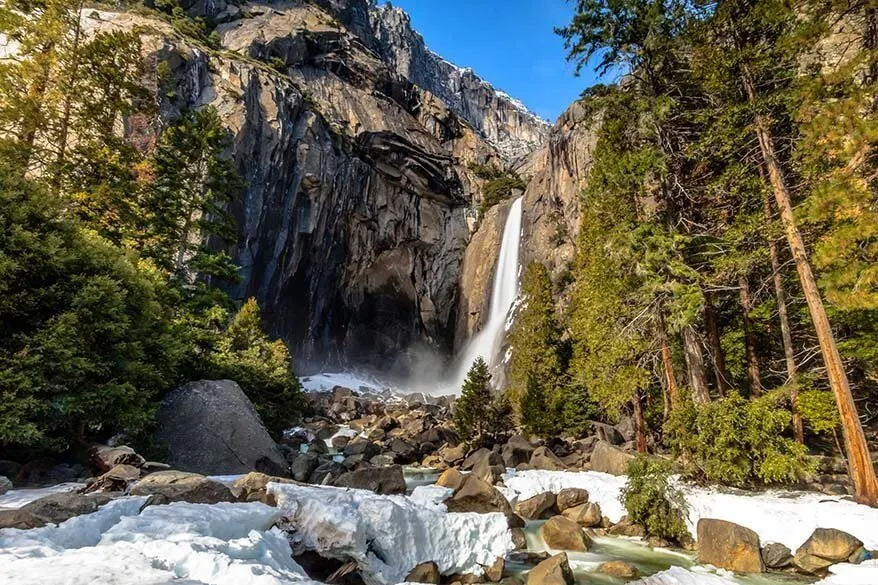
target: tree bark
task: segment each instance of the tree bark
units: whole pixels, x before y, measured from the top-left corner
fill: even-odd
[[[669,344],[666,326],[663,315],[660,310],[658,312],[658,331],[661,348],[661,354],[665,378],[665,382],[670,405],[669,411],[676,407],[679,401],[679,397],[678,386],[674,370],[671,351]]]
[[[717,392],[723,397],[728,389],[728,376],[725,364],[724,353],[722,349],[716,310],[713,301],[713,294],[706,291],[704,292],[705,302],[705,323],[708,335],[708,341],[710,345],[712,362],[713,362]]]
[[[689,376],[689,380],[693,395],[693,399],[696,404],[705,404],[710,402],[710,398],[705,377],[703,356],[701,346],[696,333],[692,326],[685,326],[682,331],[684,354]]]
[[[634,416],[636,437],[636,446],[638,453],[648,453],[643,411],[640,392],[636,391],[632,400]]]
[[[777,243],[773,237],[769,237],[768,241],[773,277],[773,282],[779,319],[787,373],[787,383],[791,388],[791,402],[794,430],[797,442],[804,445],[804,435],[803,422],[799,407],[799,399],[797,367],[794,348],[791,335],[791,328],[786,301],[786,297],[781,270],[780,256]],[[770,201],[767,195],[764,199],[764,213],[766,221],[769,225],[774,220]]]
[[[72,61],[70,74],[67,80],[67,90],[65,94],[62,117],[60,124],[58,140],[58,153],[56,159],[56,167],[52,182],[53,186],[57,187],[60,183],[61,177],[61,169],[65,161],[72,110],[72,91],[78,75],[79,61],[78,53],[81,36],[81,23],[83,0],[79,1],[76,13],[76,22],[74,26],[74,36],[71,49],[71,57]]]
[[[756,349],[756,340],[750,318],[749,313],[752,308],[752,301],[750,292],[749,283],[746,277],[743,276],[739,278],[740,303],[742,308],[742,316],[745,345],[748,378],[750,385],[750,392],[751,396],[759,396],[762,392],[762,387],[761,378]]]
[[[841,421],[850,474],[854,487],[855,497],[858,502],[872,506],[878,506],[878,481],[872,464],[864,434],[841,357],[839,353],[821,295],[811,268],[804,242],[795,222],[790,194],[777,158],[768,121],[757,112],[754,117],[754,124],[763,160],[776,201],[789,246],[817,335],[829,382],[835,397]],[[749,69],[744,62],[741,78],[748,100],[753,105],[756,100],[756,92]]]

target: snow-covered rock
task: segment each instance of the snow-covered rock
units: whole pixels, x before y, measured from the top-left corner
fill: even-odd
[[[683,490],[689,506],[688,527],[694,538],[698,519],[705,518],[727,520],[751,529],[758,533],[763,544],[777,541],[794,551],[805,542],[816,528],[835,528],[849,533],[863,541],[866,549],[878,549],[878,509],[860,505],[837,496],[790,491],[746,492],[731,493],[683,485]],[[576,487],[588,490],[591,501],[600,504],[603,514],[616,522],[626,513],[618,498],[627,478],[595,472],[522,471],[508,473],[504,478],[505,488],[499,488],[510,501],[523,500],[546,491],[557,494],[562,488]]]
[[[298,564],[292,559],[290,547],[283,533],[272,527],[280,515],[278,510],[259,503],[206,505],[182,503],[148,507],[138,514],[145,498],[130,497],[113,501],[92,514],[76,517],[60,524],[27,531],[8,529],[0,531],[0,581],[5,585],[30,585],[38,581],[42,585],[158,585],[167,583],[225,585],[271,585],[312,584]]]
[[[370,492],[329,487],[269,484],[269,488],[288,522],[295,549],[313,549],[325,556],[346,560],[356,559],[365,582],[370,585],[389,585],[403,582],[411,569],[422,562],[435,561],[443,573],[482,573],[483,568],[514,549],[506,518],[503,514],[448,513],[443,505],[437,504],[438,490],[419,490],[417,497],[395,496],[381,496]]]

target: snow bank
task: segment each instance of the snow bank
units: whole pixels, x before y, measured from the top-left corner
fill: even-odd
[[[357,391],[359,391],[364,388],[369,390],[379,392],[387,388],[375,379],[348,372],[338,372],[336,373],[321,373],[309,376],[305,376],[300,379],[303,390],[307,392],[327,392],[332,390],[337,386]]]
[[[71,492],[81,488],[85,487],[85,484],[68,482],[44,488],[24,489],[13,489],[0,496],[0,508],[19,508],[37,499],[53,494]]]
[[[313,585],[292,557],[289,545],[283,533],[272,526],[281,515],[277,510],[261,503],[204,505],[183,503],[148,507],[137,516],[144,498],[124,498],[110,503],[92,514],[73,518],[59,525],[30,530],[0,529],[0,581],[6,585],[32,585],[38,575],[40,585],[158,585],[166,583],[224,585]]]
[[[388,585],[403,582],[410,570],[422,562],[435,561],[443,573],[482,573],[483,568],[514,549],[506,518],[501,514],[447,513],[445,507],[437,503],[439,491],[419,489],[416,497],[378,495],[367,491],[328,487],[269,484],[269,492],[274,494],[293,531],[294,546],[315,550],[326,556],[357,560],[364,578],[369,585]]]
[[[632,583],[632,585],[737,585],[737,583],[721,575],[709,573],[699,567],[694,567],[692,570],[680,567],[673,567],[655,574]]]
[[[722,519],[740,524],[757,532],[763,543],[779,542],[794,550],[804,543],[816,528],[835,528],[849,533],[862,540],[868,549],[878,549],[878,509],[857,504],[839,497],[803,492],[783,492],[723,493],[716,490],[685,486],[683,490],[690,508],[688,522],[690,533],[695,537],[697,521],[701,518]],[[510,499],[525,499],[546,491],[556,493],[566,487],[579,487],[589,490],[591,501],[599,503],[604,514],[616,522],[625,513],[618,496],[627,479],[597,472],[524,471],[503,476],[507,487],[502,491]]]
[[[858,565],[844,563],[831,566],[829,570],[831,574],[814,585],[873,585],[878,584],[878,560],[870,560]]]

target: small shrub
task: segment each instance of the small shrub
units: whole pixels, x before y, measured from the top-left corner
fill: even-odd
[[[685,521],[688,514],[688,507],[682,492],[671,481],[671,467],[668,461],[642,456],[638,456],[628,464],[628,480],[621,493],[620,500],[626,509],[630,521],[643,527],[648,535],[678,541],[689,536]]]
[[[812,389],[799,392],[799,407],[803,420],[814,432],[819,434],[830,433],[840,424],[840,420],[834,396],[831,391]]]

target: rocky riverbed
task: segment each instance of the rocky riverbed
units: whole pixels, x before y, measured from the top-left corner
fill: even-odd
[[[538,441],[515,436],[491,449],[467,450],[452,427],[453,397],[401,396],[343,388],[310,393],[311,413],[302,424],[289,430],[279,444],[264,443],[265,454],[252,451],[262,423],[247,420],[248,402],[227,401],[249,440],[244,446],[210,425],[229,418],[211,397],[237,392],[229,383],[200,382],[201,399],[173,412],[192,426],[191,450],[203,449],[196,438],[213,436],[229,459],[229,474],[197,469],[200,465],[223,466],[213,449],[208,457],[193,453],[164,462],[150,462],[126,446],[95,446],[78,482],[28,489],[15,484],[29,472],[0,483],[0,579],[4,583],[112,583],[121,585],[171,583],[331,583],[386,585],[403,582],[556,585],[635,582],[645,585],[819,583],[827,585],[864,585],[878,583],[878,565],[869,552],[878,549],[878,510],[857,505],[845,497],[801,492],[745,493],[685,486],[691,538],[676,548],[658,539],[643,539],[643,529],[628,522],[619,500],[625,462],[631,458],[627,424],[612,426],[595,423],[592,437]],[[277,474],[241,469],[245,446],[255,467],[271,467]]]

